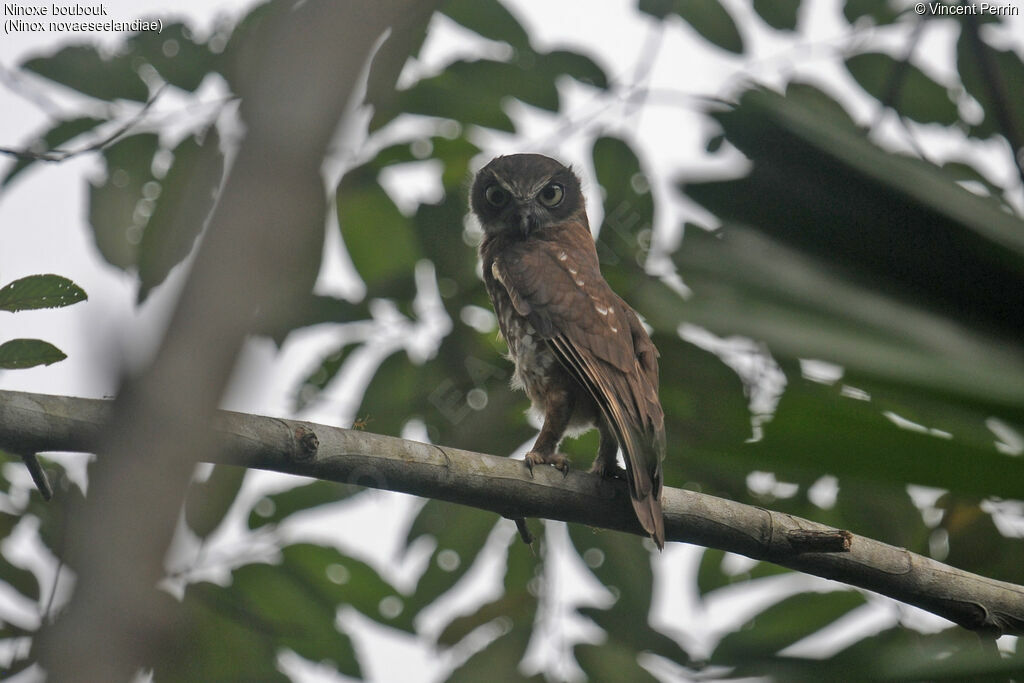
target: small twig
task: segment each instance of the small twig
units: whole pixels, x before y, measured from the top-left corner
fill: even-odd
[[[43,152],[36,152],[0,147],[0,154],[5,154],[20,159],[29,159],[37,161],[56,162],[62,162],[72,157],[94,151],[101,150],[121,137],[141,121],[168,84],[164,84],[159,87],[153,95],[134,116],[109,135],[89,145],[77,150],[68,150],[54,149]]]
[[[27,454],[21,456],[36,486],[45,501],[50,501],[53,496],[53,490],[46,473],[35,454]]]
[[[524,517],[518,517],[513,519],[522,540],[526,544],[532,549],[534,538],[527,525]]]

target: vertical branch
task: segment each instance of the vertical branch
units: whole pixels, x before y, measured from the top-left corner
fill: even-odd
[[[38,659],[52,681],[123,681],[163,658],[174,645],[177,623],[173,603],[156,588],[164,573],[163,563],[194,463],[216,452],[209,425],[246,334],[252,329],[256,315],[272,318],[291,304],[308,278],[301,277],[308,252],[319,248],[325,204],[320,168],[327,145],[353,92],[357,91],[370,51],[388,28],[396,27],[382,49],[408,53],[408,45],[393,38],[412,34],[408,27],[424,27],[433,4],[404,0],[357,3],[312,0],[304,3],[272,3],[243,46],[230,84],[242,98],[241,111],[247,130],[153,365],[136,378],[124,382],[97,449],[102,456],[90,471],[89,499],[69,513],[67,563],[77,573],[76,589],[66,613],[41,631],[36,643]]]

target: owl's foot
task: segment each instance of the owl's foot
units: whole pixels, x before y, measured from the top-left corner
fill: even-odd
[[[624,469],[620,467],[615,462],[609,463],[604,459],[599,457],[595,461],[589,471],[591,473],[606,479],[626,479],[626,473]]]
[[[536,465],[541,465],[545,464],[550,465],[562,472],[564,478],[567,474],[569,470],[569,459],[564,455],[557,452],[545,455],[537,451],[529,451],[525,457],[525,462],[532,476],[533,476],[533,467]]]

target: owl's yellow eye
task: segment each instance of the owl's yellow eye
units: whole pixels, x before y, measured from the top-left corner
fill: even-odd
[[[484,194],[487,201],[492,205],[496,207],[504,206],[509,200],[510,196],[508,192],[499,185],[492,185],[487,187]]]
[[[551,183],[541,190],[538,196],[540,203],[546,207],[552,208],[560,204],[564,196],[564,190],[561,184]]]

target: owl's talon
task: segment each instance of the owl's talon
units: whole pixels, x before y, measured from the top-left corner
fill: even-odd
[[[570,464],[568,458],[560,453],[553,453],[549,455],[545,455],[536,451],[530,451],[525,456],[524,461],[528,468],[532,478],[533,474],[533,467],[536,465],[550,465],[562,472],[564,478],[568,473]]]
[[[532,479],[534,476],[533,469],[536,464],[545,464],[545,459],[543,455],[534,451],[530,451],[525,455],[524,461]]]

